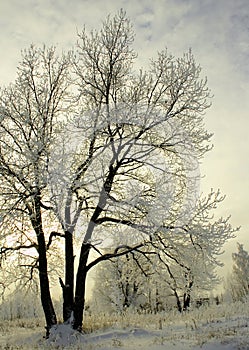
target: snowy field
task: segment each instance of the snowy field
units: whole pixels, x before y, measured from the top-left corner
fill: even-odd
[[[86,330],[84,335],[74,332],[66,325],[60,324],[52,330],[49,340],[43,338],[44,334],[43,319],[20,319],[12,321],[0,321],[0,349],[78,349],[91,350],[100,349],[105,350],[109,349],[158,350],[163,349],[172,350],[196,349],[209,350],[216,350],[249,349],[249,302],[245,303],[225,304],[219,306],[205,307],[182,314],[172,313],[156,315],[149,315],[127,314],[123,316],[111,315],[86,316]]]

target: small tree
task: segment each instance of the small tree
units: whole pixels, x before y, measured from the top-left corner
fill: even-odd
[[[228,286],[231,292],[233,300],[243,300],[249,293],[249,255],[247,251],[245,251],[242,244],[238,243],[237,246],[238,251],[237,252],[232,254],[233,265],[233,269],[232,272],[229,277],[228,282]]]

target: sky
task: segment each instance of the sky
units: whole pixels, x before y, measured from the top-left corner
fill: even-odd
[[[249,7],[249,0],[152,0],[53,0],[0,0],[0,45],[1,49],[0,66],[0,86],[5,85],[14,80],[17,65],[20,59],[21,50],[29,47],[31,43],[38,45],[55,45],[64,50],[70,49],[77,41],[77,32],[81,31],[84,25],[90,29],[99,28],[103,19],[109,14],[114,14],[123,7],[133,24],[136,35],[134,47],[138,54],[139,64],[147,66],[149,58],[156,57],[157,52],[167,47],[168,51],[177,56],[191,48],[196,60],[202,67],[203,76],[207,76],[209,87],[213,93],[212,106],[205,114],[206,129],[214,134],[212,141],[214,145],[213,150],[206,155],[201,164],[202,182],[201,191],[206,194],[211,188],[218,189],[227,197],[217,210],[217,214],[225,217],[230,215],[233,226],[242,226],[236,238],[226,245],[222,260],[225,264],[224,273],[231,268],[231,253],[236,250],[236,242],[244,243],[244,248],[249,251],[249,145]]]

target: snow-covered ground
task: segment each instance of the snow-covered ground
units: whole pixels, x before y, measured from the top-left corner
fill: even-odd
[[[43,326],[36,320],[0,321],[0,349],[75,349],[93,350],[97,349],[106,350],[108,349],[157,350],[165,349],[170,350],[198,349],[207,350],[238,350],[249,349],[249,303],[238,303],[229,306],[228,304],[194,310],[182,315],[174,313],[155,315],[137,315],[113,316],[101,315],[88,317],[89,330],[84,334],[80,334],[71,330],[69,326],[61,324],[52,329],[50,338],[47,340],[43,338],[44,334]],[[89,331],[97,323],[97,329]]]

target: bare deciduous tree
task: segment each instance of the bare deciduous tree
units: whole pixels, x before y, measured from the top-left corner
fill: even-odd
[[[39,272],[40,287],[42,304],[44,309],[48,329],[57,322],[50,294],[47,260],[47,252],[49,248],[49,239],[46,243],[46,236],[49,232],[45,224],[46,220],[53,227],[53,215],[46,203],[48,198],[47,185],[47,169],[52,147],[66,103],[68,80],[69,59],[65,56],[59,58],[55,53],[55,48],[45,49],[47,48],[38,49],[32,47],[28,50],[23,52],[23,58],[18,68],[18,74],[15,83],[1,90],[0,140],[1,197],[0,201],[1,215],[1,240],[4,245],[1,249],[1,257],[5,257],[13,252],[18,252],[21,268],[31,267],[31,275],[36,267]]]
[[[139,254],[132,254],[126,262],[123,258],[118,259],[111,264],[100,266],[97,270],[97,277],[101,280],[95,282],[98,290],[102,283],[107,287],[98,291],[100,298],[104,299],[111,309],[111,303],[116,305],[116,309],[120,310],[125,307],[145,307],[142,302],[141,293],[145,298],[144,302],[149,310],[156,310],[156,299],[165,301],[160,305],[166,307],[168,301],[165,295],[166,290],[168,297],[172,295],[175,299],[177,308],[179,312],[185,311],[190,307],[193,297],[198,298],[215,287],[220,281],[217,275],[217,267],[222,265],[219,258],[223,244],[234,235],[237,229],[233,229],[229,223],[229,218],[213,219],[213,212],[224,198],[219,192],[211,191],[209,195],[199,200],[194,211],[185,220],[185,225],[176,227],[163,225],[154,233],[149,245],[141,250]],[[153,294],[154,300],[147,300]]]
[[[211,135],[207,133],[203,121],[203,114],[210,104],[210,96],[206,80],[201,77],[201,68],[196,64],[191,50],[177,59],[164,50],[152,61],[147,71],[135,71],[133,64],[136,56],[132,48],[134,35],[132,27],[124,12],[120,11],[116,16],[107,18],[100,31],[94,31],[89,34],[84,30],[79,36],[75,54],[56,56],[54,49],[37,49],[32,47],[23,54],[23,60],[19,66],[16,83],[1,91],[0,123],[1,213],[2,257],[17,251],[27,259],[32,271],[37,268],[39,272],[41,295],[48,330],[57,322],[50,294],[48,274],[48,258],[62,238],[65,243],[65,278],[60,280],[64,299],[63,312],[65,321],[72,321],[74,329],[82,330],[86,278],[89,270],[102,261],[127,254],[133,251],[145,254],[151,253],[146,249],[159,234],[179,235],[178,242],[186,233],[184,227],[196,205],[199,160],[210,148],[209,142]],[[80,241],[79,260],[74,282],[75,246]],[[113,251],[101,254],[101,243],[104,247],[106,240],[113,245]],[[207,231],[196,230],[192,235],[203,239]],[[221,231],[221,240],[216,242],[219,247],[228,236]],[[114,242],[118,232],[125,238],[122,242]],[[91,251],[100,255],[94,259],[88,258]],[[154,250],[158,250],[158,245],[154,243]]]

